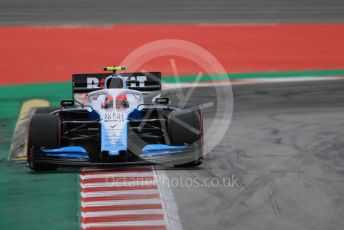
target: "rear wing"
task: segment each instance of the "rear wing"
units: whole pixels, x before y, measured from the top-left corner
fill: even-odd
[[[104,88],[104,82],[107,77],[111,76],[111,73],[96,73],[92,74],[72,74],[72,84],[73,98],[80,102],[86,103],[85,99],[86,99],[85,95],[90,92]],[[131,73],[123,73],[117,74],[126,79],[127,87],[129,89],[137,90],[143,92],[161,91],[161,72],[135,72]]]
[[[140,91],[161,91],[161,72],[135,72],[133,73],[124,73],[118,74],[127,80],[127,88]],[[86,93],[90,92],[104,88],[104,82],[107,77],[112,74],[106,73],[96,73],[94,74],[72,74],[72,87],[73,93]]]

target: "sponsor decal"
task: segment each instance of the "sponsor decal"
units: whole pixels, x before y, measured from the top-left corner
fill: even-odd
[[[104,115],[104,120],[105,122],[114,123],[112,122],[119,123],[124,122],[125,119],[124,114],[125,113],[120,112],[112,111],[110,112],[105,112]]]
[[[127,86],[131,87],[145,87],[145,83],[147,80],[147,76],[129,76],[131,77],[123,76],[119,75],[119,76],[124,78],[125,80],[130,82],[130,85]],[[96,77],[87,77],[87,87],[88,89],[92,89],[103,88],[104,86],[104,79],[100,79]]]

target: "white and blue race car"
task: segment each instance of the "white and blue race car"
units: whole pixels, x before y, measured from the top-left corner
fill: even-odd
[[[61,107],[56,108],[50,107],[38,108],[30,120],[29,127],[27,161],[30,168],[37,171],[55,170],[60,166],[113,166],[151,164],[160,164],[170,166],[196,166],[202,163],[203,155],[203,114],[199,107],[182,110],[169,106],[169,99],[155,96],[149,104],[145,102],[146,98],[154,92],[161,91],[161,72],[116,73],[125,68],[113,66],[104,69],[113,73],[81,74],[74,74],[72,78],[73,88],[73,100],[61,100]]]

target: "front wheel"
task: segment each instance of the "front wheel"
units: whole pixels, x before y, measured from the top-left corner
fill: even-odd
[[[189,168],[196,167],[202,164],[203,160],[203,157],[200,158],[191,162],[179,165],[175,165],[174,167],[179,168]]]
[[[61,107],[40,107],[36,109],[34,114],[49,114],[55,111],[61,110]]]
[[[171,145],[175,145],[179,146],[183,145],[187,145],[191,146],[194,150],[194,159],[193,161],[182,163],[184,164],[174,165],[177,167],[194,167],[198,166],[202,163],[203,159],[203,115],[201,110],[181,110],[179,111],[175,111],[169,114],[168,121],[169,138],[170,138]]]
[[[61,123],[60,119],[57,115],[44,113],[35,114],[31,119],[29,126],[28,147],[28,151],[27,156],[29,168],[36,171],[50,171],[58,169],[56,165],[49,163],[45,163],[37,162],[37,151],[33,150],[33,147],[38,148],[44,147],[47,148],[56,148],[60,147],[60,143]]]

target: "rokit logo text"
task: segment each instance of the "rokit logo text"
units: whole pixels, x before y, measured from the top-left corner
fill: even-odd
[[[147,81],[147,77],[145,76],[133,76],[129,77],[123,77],[125,80],[130,81],[136,81],[134,82],[130,82],[129,88],[130,87],[145,87],[145,82]],[[93,77],[88,77],[87,80],[87,88],[89,89],[100,88],[100,82],[99,78]]]

